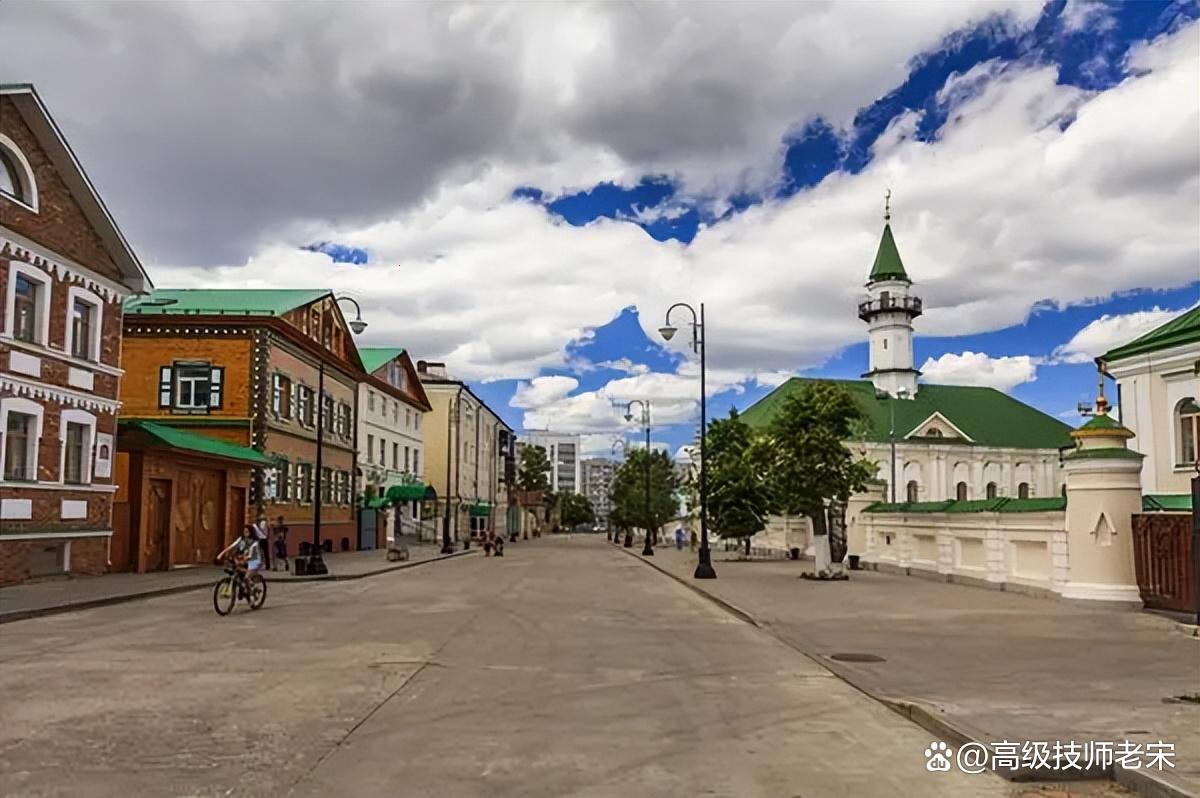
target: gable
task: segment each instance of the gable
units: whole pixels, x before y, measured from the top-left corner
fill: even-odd
[[[18,147],[30,166],[36,183],[37,212],[8,200],[0,200],[0,225],[49,251],[125,286],[132,292],[139,292],[151,287],[144,270],[34,90],[27,86],[0,86],[0,130]]]
[[[906,439],[920,438],[941,439],[958,439],[973,442],[971,438],[948,419],[940,412],[936,411],[902,437]]]
[[[283,319],[318,345],[331,352],[337,357],[361,369],[362,365],[357,349],[352,340],[352,334],[338,304],[330,292],[323,292],[319,298],[308,301],[280,314]]]

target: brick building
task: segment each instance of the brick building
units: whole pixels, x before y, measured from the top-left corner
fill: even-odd
[[[67,573],[90,576],[106,571],[111,530],[112,480],[119,381],[123,299],[151,287],[146,274],[32,85],[0,85],[0,430],[0,585],[20,582],[32,577]]]
[[[231,290],[160,290],[130,301],[125,308],[123,355],[126,374],[122,393],[123,419],[166,425],[257,450],[274,460],[274,469],[256,469],[250,484],[250,515],[282,516],[289,529],[289,546],[294,554],[300,542],[312,539],[317,482],[317,412],[323,413],[324,439],[320,477],[321,537],[336,549],[357,547],[355,500],[358,480],[355,473],[357,388],[367,378],[347,324],[331,292],[319,289]],[[324,397],[317,399],[323,370]]]

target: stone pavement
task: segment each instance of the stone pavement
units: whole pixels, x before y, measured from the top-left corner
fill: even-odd
[[[209,588],[220,576],[223,569],[209,565],[142,574],[120,573],[96,577],[62,578],[0,588],[0,623],[44,615],[169,594]],[[328,554],[324,557],[330,573],[323,576],[298,576],[282,571],[268,571],[265,576],[271,582],[333,581],[362,578],[399,569],[440,558],[439,546],[409,541],[410,558],[405,562],[389,562],[384,550],[374,550]]]
[[[1003,796],[1031,794],[989,774],[931,773],[924,768],[930,736],[773,637],[730,616],[702,597],[597,540],[544,540],[512,546],[503,558],[465,557],[393,578],[274,586],[264,609],[217,617],[206,594],[181,594],[6,624],[0,649],[0,690],[4,703],[0,737],[0,793],[9,798],[61,796],[293,796],[299,798],[443,796],[652,798],[674,796],[782,797]]]
[[[852,572],[847,582],[817,582],[797,578],[813,564],[802,561],[716,561],[717,580],[692,580],[696,554],[658,548],[653,564],[744,612],[770,632],[872,695],[899,705],[911,705],[934,726],[944,723],[982,741],[1161,740],[1176,743],[1176,770],[1166,772],[1162,780],[1184,791],[1200,792],[1200,704],[1174,701],[1176,696],[1200,693],[1200,640],[1185,635],[1173,621],[1149,613],[1097,607],[871,571]],[[843,653],[881,656],[880,662],[840,662],[830,658]]]

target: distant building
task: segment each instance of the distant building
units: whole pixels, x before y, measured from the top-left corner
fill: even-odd
[[[610,491],[619,463],[605,458],[590,458],[582,461],[582,492],[589,499],[596,517],[596,526],[607,529],[612,508]]]
[[[566,434],[534,430],[525,432],[524,442],[544,449],[551,464],[550,477],[550,489],[556,493],[565,492],[582,493],[581,452],[581,437],[577,434]]]

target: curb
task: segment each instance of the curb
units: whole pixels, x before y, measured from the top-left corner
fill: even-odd
[[[211,588],[214,583],[210,580],[200,583],[175,586],[128,594],[85,600],[46,607],[0,613],[0,625],[7,623],[101,607]],[[406,562],[358,574],[340,576],[335,574],[279,580],[274,580],[274,584],[353,581],[395,571],[473,554],[476,550],[466,550],[422,560]]]
[[[761,622],[750,613],[667,570],[647,558],[621,549],[625,553],[646,564],[792,649],[805,656],[854,689],[957,748],[968,742],[991,748],[985,734],[960,721],[951,721],[938,709],[919,701],[891,698],[878,694],[858,683],[834,662],[825,657],[805,650],[774,633],[768,624]],[[1057,770],[1055,779],[1047,779],[1041,772],[1026,768],[1013,771],[999,771],[989,768],[990,772],[1009,782],[1109,780],[1148,798],[1200,798],[1198,794],[1154,774],[1138,770],[1129,770],[1113,767],[1098,771],[1081,771],[1065,777]]]

